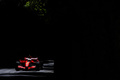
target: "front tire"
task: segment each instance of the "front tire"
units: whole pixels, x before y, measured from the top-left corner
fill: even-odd
[[[39,65],[36,65],[36,71],[39,71],[40,69]]]
[[[19,68],[15,68],[16,71],[19,71]]]
[[[20,62],[18,61],[16,61],[15,70],[17,71],[21,70],[18,68],[18,65],[20,65]]]

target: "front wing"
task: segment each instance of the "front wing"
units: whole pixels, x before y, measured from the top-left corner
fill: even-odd
[[[18,65],[18,68],[21,69],[25,69],[27,68],[20,65]],[[32,67],[28,67],[28,69],[35,69],[37,67],[35,66],[30,66]]]

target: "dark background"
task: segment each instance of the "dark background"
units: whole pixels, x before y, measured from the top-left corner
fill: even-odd
[[[73,69],[73,73],[75,73],[77,74],[73,74],[73,79],[75,79],[79,78],[83,80],[94,79],[96,80],[101,79],[117,80],[119,79],[120,71],[120,29],[119,25],[120,27],[119,9],[120,7],[118,3],[114,1],[107,1],[109,2],[101,1],[80,1],[74,2],[73,0],[73,4],[74,16],[72,19],[76,21],[73,21],[75,28],[75,30],[73,31],[72,38],[72,49]],[[79,74],[76,73],[77,71]]]

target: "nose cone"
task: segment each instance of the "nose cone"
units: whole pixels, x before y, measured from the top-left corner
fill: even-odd
[[[28,67],[30,62],[27,61],[25,64],[26,67]]]

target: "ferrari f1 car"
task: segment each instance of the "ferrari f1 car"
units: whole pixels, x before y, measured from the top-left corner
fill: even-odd
[[[38,60],[37,56],[36,58],[34,58],[30,56],[31,57],[25,57],[24,60],[22,60],[16,61],[15,71],[16,69],[16,71],[23,70],[33,70],[40,71],[38,70],[42,69],[42,63]]]

